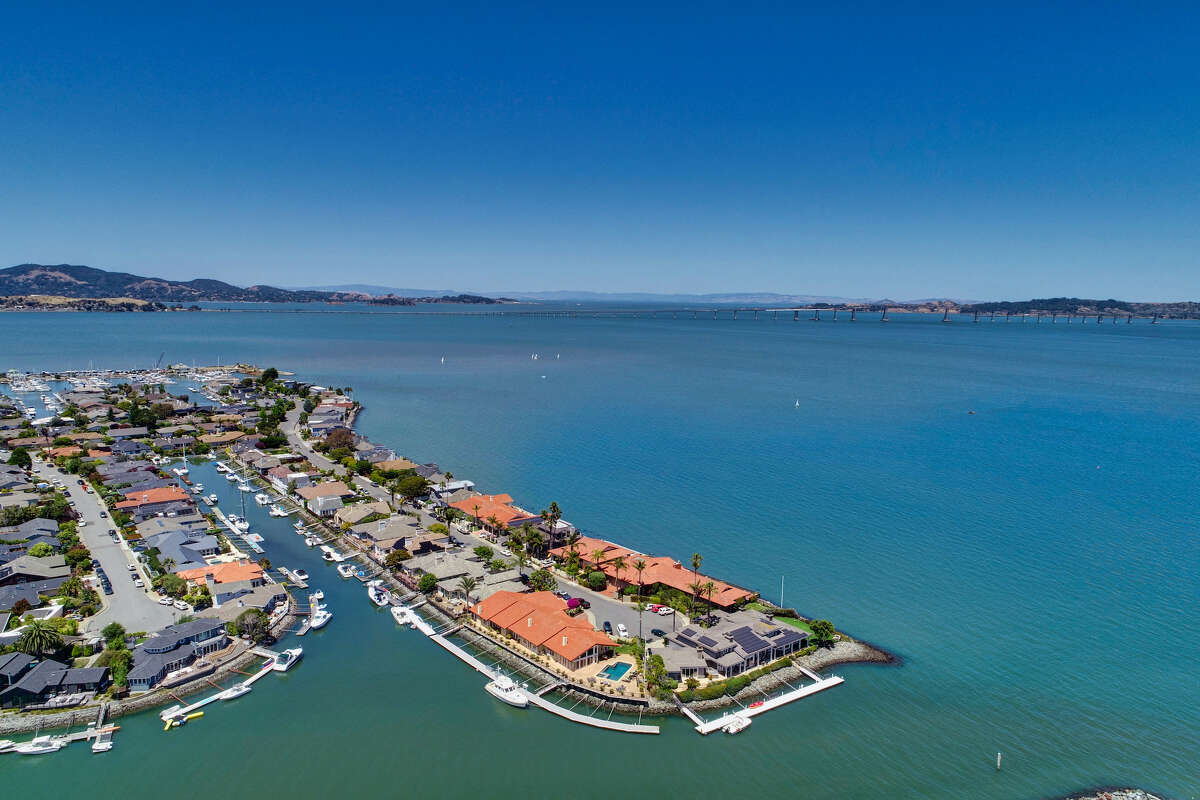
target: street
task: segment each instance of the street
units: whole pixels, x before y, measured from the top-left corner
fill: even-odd
[[[123,539],[114,542],[108,532],[114,527],[110,518],[100,516],[102,511],[107,515],[107,511],[97,494],[85,492],[84,487],[78,485],[76,476],[61,473],[51,464],[35,459],[34,472],[48,483],[59,477],[70,494],[69,499],[84,525],[78,528],[80,539],[106,572],[113,588],[113,595],[107,595],[97,586],[103,605],[102,611],[82,622],[81,632],[97,632],[110,622],[120,622],[129,631],[153,631],[172,623],[183,613],[170,606],[159,605],[156,596],[150,593],[150,579],[140,568],[136,575],[141,577],[147,586],[141,590],[133,584],[135,574],[127,567],[136,561]]]

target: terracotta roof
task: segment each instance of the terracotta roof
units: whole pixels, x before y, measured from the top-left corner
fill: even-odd
[[[190,501],[190,497],[177,486],[170,486],[144,490],[137,490],[127,493],[125,501],[119,502],[114,506],[119,509],[139,507],[143,505],[162,503],[176,501]]]
[[[450,503],[450,507],[458,509],[482,522],[486,522],[493,515],[504,528],[516,521],[535,519],[539,516],[512,505],[513,499],[509,494],[499,494],[497,495],[478,495]]]
[[[536,646],[542,646],[570,660],[574,660],[595,645],[615,646],[615,642],[605,634],[595,630],[583,616],[573,617],[566,614],[566,602],[550,592],[518,593],[502,589],[470,608],[474,615]]]
[[[207,576],[212,576],[214,583],[221,584],[242,581],[262,579],[264,573],[262,568],[259,564],[249,561],[233,562],[214,564],[181,571],[177,573],[178,577],[190,582],[203,582]]]

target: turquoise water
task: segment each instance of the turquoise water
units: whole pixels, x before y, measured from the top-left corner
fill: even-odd
[[[606,676],[608,680],[614,681],[618,681],[628,672],[631,666],[628,662],[619,662],[605,667],[601,672]]]
[[[621,737],[493,702],[473,673],[369,605],[358,582],[344,583],[283,524],[262,528],[271,560],[305,567],[327,593],[334,622],[306,639],[302,665],[183,730],[163,734],[153,717],[126,718],[114,752],[97,757],[79,746],[44,759],[0,757],[3,787],[41,787],[52,768],[55,785],[75,792],[99,785],[140,799],[165,787],[210,786],[214,768],[227,795],[424,794],[442,797],[515,796],[562,786],[583,797],[608,795],[616,775],[649,792],[788,792],[802,796],[1040,798],[1095,785],[1137,784],[1178,798],[1200,795],[1200,682],[1193,659],[1199,643],[1196,522],[1200,511],[1200,325],[939,324],[937,317],[899,317],[890,323],[421,317],[412,315],[235,313],[179,315],[0,314],[1,369],[114,365],[247,360],[296,370],[324,384],[351,385],[366,407],[359,427],[417,460],[433,459],[488,491],[506,491],[534,510],[554,500],[586,531],[677,558],[702,551],[705,569],[778,598],[782,577],[786,602],[901,654],[903,667],[843,666],[846,685],[760,718],[742,737],[699,737],[681,720],[667,720],[660,738]]]

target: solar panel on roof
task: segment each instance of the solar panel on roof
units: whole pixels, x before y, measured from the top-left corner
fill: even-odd
[[[766,648],[770,647],[770,644],[756,635],[747,627],[743,627],[731,631],[730,634],[741,648],[748,653],[753,653]]]
[[[697,632],[689,627],[684,629],[681,633],[686,636],[690,637],[694,637]]]
[[[698,641],[702,644],[709,646],[713,646],[717,644],[717,642],[711,638],[707,636],[701,636]]]

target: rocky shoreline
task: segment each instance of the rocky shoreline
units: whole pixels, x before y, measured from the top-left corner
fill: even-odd
[[[1061,800],[1164,800],[1166,799],[1140,789],[1130,788],[1102,788],[1088,790],[1057,799]]]

